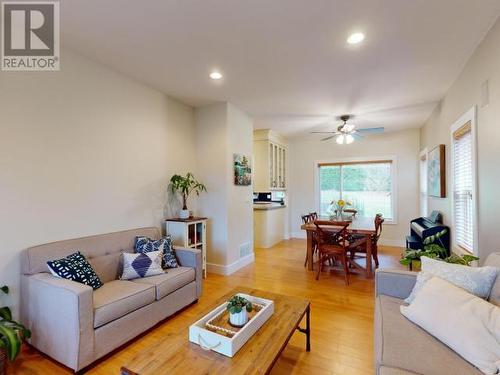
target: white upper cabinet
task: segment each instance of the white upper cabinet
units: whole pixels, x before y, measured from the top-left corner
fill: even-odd
[[[285,140],[270,130],[256,130],[254,133],[254,191],[286,190],[287,186],[286,174],[287,166],[287,148]]]

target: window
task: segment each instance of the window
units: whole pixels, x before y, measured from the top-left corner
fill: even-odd
[[[393,201],[393,164],[391,160],[382,160],[384,161],[361,162],[331,163],[319,163],[319,207],[320,215],[331,215],[331,210],[330,203],[334,200],[343,199],[352,203],[352,207],[357,210],[359,216],[373,217],[378,213],[382,213],[384,217],[389,221],[394,220]]]
[[[420,162],[419,167],[420,165],[420,216],[424,217],[428,216],[428,207],[427,184],[427,149],[424,149],[420,154]]]
[[[452,163],[453,185],[452,199],[454,242],[454,246],[474,254],[477,250],[475,243],[477,239],[477,231],[475,227],[475,198],[475,168],[474,125],[475,112],[473,109],[467,114],[452,127]]]

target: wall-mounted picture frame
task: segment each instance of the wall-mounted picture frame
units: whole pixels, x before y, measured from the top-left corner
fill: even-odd
[[[441,144],[432,149],[428,154],[428,195],[433,197],[444,198],[446,197],[446,181],[445,158],[445,145]]]
[[[234,168],[234,184],[240,186],[248,186],[252,184],[252,179],[251,158],[247,156],[239,154],[233,154]]]

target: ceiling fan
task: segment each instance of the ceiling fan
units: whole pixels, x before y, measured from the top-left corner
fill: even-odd
[[[354,140],[363,138],[363,135],[368,134],[372,134],[381,133],[384,131],[384,127],[380,127],[359,129],[355,130],[355,125],[346,123],[355,116],[346,114],[338,117],[339,121],[340,120],[344,122],[338,127],[336,131],[314,131],[310,133],[315,134],[333,134],[320,140],[324,141],[329,140],[335,137],[338,144],[349,144],[355,141]]]

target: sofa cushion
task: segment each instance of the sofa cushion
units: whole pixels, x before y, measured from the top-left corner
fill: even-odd
[[[195,280],[195,272],[194,268],[188,267],[179,267],[175,268],[169,269],[164,274],[137,279],[132,280],[133,282],[141,284],[153,285],[156,290],[156,299],[158,300],[179,289]]]
[[[400,306],[400,310],[403,315],[449,347],[469,362],[486,374],[498,374],[500,367],[500,308],[438,277],[432,277],[423,287],[412,303],[408,306]],[[435,317],[446,317],[446,322],[439,320]]]
[[[375,318],[375,358],[377,367],[382,366],[392,367],[421,374],[432,375],[482,374],[480,371],[463,359],[457,354],[442,343],[416,325],[407,320],[400,312],[400,307],[405,301],[395,298],[382,295],[376,299]],[[446,319],[446,317],[436,317],[436,319]]]
[[[99,327],[153,302],[155,299],[155,289],[153,285],[135,283],[124,280],[113,280],[105,284],[93,293],[94,321],[94,328]]]
[[[496,279],[495,283],[494,283],[490,294],[489,301],[496,305],[500,307],[500,274],[498,274]],[[500,268],[500,253],[491,253],[487,258],[485,262],[485,265],[493,266],[498,267]]]

